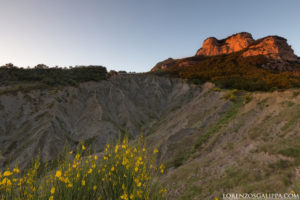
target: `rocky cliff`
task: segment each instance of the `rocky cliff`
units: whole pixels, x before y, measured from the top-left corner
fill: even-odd
[[[173,66],[178,67],[186,67],[195,65],[202,61],[201,57],[210,57],[222,55],[229,55],[233,53],[238,52],[242,58],[261,56],[265,57],[265,63],[260,66],[262,68],[282,71],[286,71],[299,70],[300,60],[295,54],[293,50],[285,38],[277,36],[268,36],[260,39],[254,40],[251,34],[246,32],[242,32],[230,36],[224,39],[219,40],[214,37],[210,37],[204,40],[202,47],[197,51],[196,55],[191,57],[178,59],[172,59],[170,58],[164,61],[158,63],[153,67],[151,71],[163,71]]]
[[[243,56],[252,56],[263,55],[269,58],[280,60],[286,60],[293,61],[297,60],[297,56],[295,55],[293,50],[289,44],[288,46],[287,40],[284,38],[276,36],[270,36],[266,37],[256,40],[253,39],[251,33],[241,32],[243,33],[238,33],[224,39],[220,40],[213,37],[207,38],[203,43],[202,47],[198,50],[196,54],[197,56],[201,55],[206,56],[214,56],[224,54],[228,54],[239,51],[244,50]]]
[[[298,59],[290,45],[288,45],[287,40],[284,38],[276,36],[269,36],[258,40],[254,42],[248,46],[243,54],[244,57],[250,56],[263,55],[269,58],[276,60],[291,61],[295,61]]]
[[[208,38],[203,42],[203,46],[198,50],[196,54],[197,56],[201,55],[206,56],[212,56],[224,54],[228,54],[239,51],[244,50],[243,56],[247,57],[248,56],[252,56],[263,55],[267,57],[275,60],[294,61],[298,59],[294,53],[290,45],[289,46],[286,39],[278,36],[269,36],[256,40],[253,39],[251,33],[241,32],[243,33],[238,33],[224,39],[220,40],[213,37]]]
[[[197,51],[196,55],[213,56],[223,54],[227,54],[242,50],[243,49],[249,46],[254,40],[251,34],[250,33],[242,32],[243,33],[238,33],[224,39],[220,40],[219,40],[214,37],[210,37],[205,40],[204,41],[202,47]]]

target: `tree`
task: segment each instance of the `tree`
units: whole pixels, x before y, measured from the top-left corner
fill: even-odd
[[[36,69],[48,69],[49,67],[47,65],[43,64],[39,64],[34,67]]]

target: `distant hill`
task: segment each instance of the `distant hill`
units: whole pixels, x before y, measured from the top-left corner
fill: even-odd
[[[49,68],[45,65],[41,64],[38,65],[34,68],[28,68],[26,69],[17,67],[10,63],[6,65],[0,67],[0,94],[22,91],[28,91],[34,89],[43,89],[52,87],[63,86],[75,86],[82,82],[93,81],[99,81],[107,79],[107,77],[112,74],[108,74],[106,68],[101,66],[79,66],[71,68]]]

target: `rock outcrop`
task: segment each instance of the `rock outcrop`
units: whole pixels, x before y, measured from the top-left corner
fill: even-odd
[[[277,36],[269,36],[256,40],[253,39],[251,33],[241,32],[221,40],[219,40],[213,37],[209,37],[203,42],[203,46],[197,51],[196,56],[202,55],[203,56],[213,56],[225,54],[228,54],[239,51],[244,50],[243,55],[244,57],[251,56],[263,55],[268,58],[281,61],[294,61],[298,60],[297,56],[294,54],[293,50],[285,38]]]
[[[289,44],[288,46],[287,40],[284,38],[276,36],[269,36],[258,40],[249,46],[245,52],[242,55],[246,57],[249,56],[263,55],[269,58],[276,60],[295,61],[299,58],[294,54],[293,50]]]
[[[176,62],[177,61],[172,58],[169,58],[156,64],[151,70],[152,71],[159,71],[167,69],[168,67]]]
[[[204,39],[203,46],[197,51],[196,55],[213,56],[217,55],[233,53],[234,52],[239,51],[249,46],[254,40],[251,34],[250,33],[242,32],[243,33],[238,33],[231,36],[225,39],[219,40],[214,37],[210,37],[205,40]]]
[[[300,59],[295,55],[293,50],[285,38],[277,36],[268,36],[260,39],[254,40],[251,34],[246,32],[242,32],[240,33],[234,34],[224,39],[219,40],[214,37],[210,37],[204,40],[202,47],[197,51],[195,56],[185,58],[177,59],[168,59],[158,63],[153,67],[151,71],[163,71],[169,68],[174,67],[187,67],[192,66],[197,64],[206,57],[213,56],[224,55],[228,55],[235,52],[239,52],[241,57],[262,56],[266,57],[266,62],[260,66],[261,68],[281,71],[285,71],[300,70]]]

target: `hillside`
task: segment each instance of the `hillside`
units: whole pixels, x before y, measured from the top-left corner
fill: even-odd
[[[300,174],[298,169],[300,164],[299,150],[299,111],[300,89],[269,92],[250,92],[231,90],[221,90],[210,83],[195,85],[180,79],[155,76],[148,74],[138,75],[115,75],[104,81],[81,83],[77,86],[71,86],[4,94],[0,95],[1,111],[0,137],[1,157],[0,164],[3,169],[7,164],[12,165],[18,162],[21,167],[26,167],[33,155],[37,155],[40,149],[43,162],[53,158],[61,151],[66,141],[74,148],[78,142],[83,141],[95,148],[97,152],[103,151],[104,145],[109,138],[115,139],[120,132],[128,131],[133,138],[143,131],[150,146],[159,148],[159,157],[167,166],[166,173],[161,181],[168,189],[168,199],[206,199],[219,196],[224,192],[283,192],[299,189]]]
[[[298,191],[300,178],[299,169],[300,162],[299,135],[299,90],[289,90],[281,92],[237,92],[233,101],[223,99],[236,91],[223,90],[219,91],[211,84],[205,83],[202,87],[202,93],[187,104],[170,114],[161,121],[154,134],[148,137],[152,144],[160,145],[162,160],[167,160],[168,172],[163,181],[170,190],[169,195],[170,199],[210,199],[232,191],[239,193],[275,192]]]
[[[40,89],[23,92],[22,91],[4,94],[0,95],[0,116],[2,120],[0,122],[0,149],[2,157],[0,161],[0,166],[3,167],[9,163],[13,164],[17,162],[23,167],[30,162],[33,155],[37,155],[39,149],[43,160],[53,159],[62,149],[66,141],[74,146],[81,141],[85,141],[94,146],[97,151],[102,151],[106,143],[109,138],[116,139],[119,133],[123,133],[127,131],[133,136],[137,135],[142,131],[146,133],[150,132],[152,125],[164,114],[190,100],[193,95],[196,95],[199,88],[186,84],[182,80],[161,78],[149,75],[123,75],[113,77],[108,81],[82,83],[77,86],[55,87],[48,89]]]

